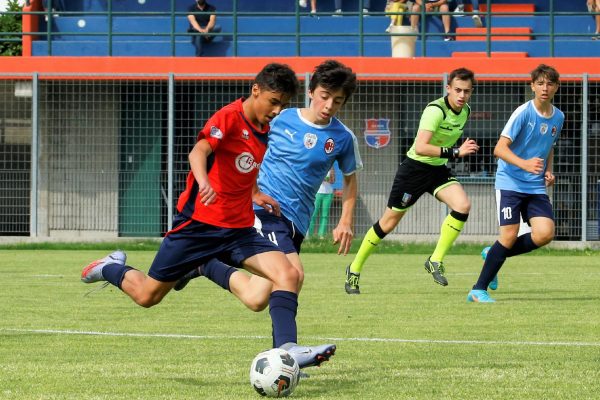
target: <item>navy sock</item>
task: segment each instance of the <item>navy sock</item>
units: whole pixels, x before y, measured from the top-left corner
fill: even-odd
[[[203,266],[202,270],[202,274],[209,279],[228,291],[230,290],[229,281],[230,277],[237,269],[226,264],[222,262],[217,259],[212,259]]]
[[[491,247],[488,253],[481,272],[478,281],[473,287],[474,290],[487,290],[489,284],[501,268],[506,259],[509,250],[496,241]]]
[[[533,241],[531,237],[531,233],[527,233],[518,237],[514,244],[512,248],[507,251],[507,257],[511,257],[522,254],[530,252],[538,248],[539,247]]]
[[[298,303],[298,295],[288,291],[278,290],[271,293],[269,301],[269,311],[272,319],[273,335],[273,347],[277,348],[288,342],[297,343],[297,327],[295,318],[297,313]]]
[[[134,268],[116,263],[115,263],[105,265],[102,269],[102,275],[106,281],[121,289],[121,284],[124,278],[126,272]]]

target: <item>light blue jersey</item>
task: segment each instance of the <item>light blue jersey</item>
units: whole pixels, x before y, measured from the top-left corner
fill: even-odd
[[[510,150],[520,158],[527,159],[538,157],[544,159],[544,171],[547,166],[547,158],[553,146],[557,141],[564,122],[564,113],[554,106],[551,117],[545,117],[539,114],[532,100],[520,106],[514,111],[500,135],[511,139]],[[495,189],[508,190],[522,193],[533,194],[546,194],[546,188],[544,178],[544,172],[540,174],[533,174],[499,159],[496,176]]]
[[[285,110],[271,122],[271,128],[268,139],[268,148],[261,165],[258,180],[259,189],[279,202],[282,214],[292,221],[302,235],[307,233],[311,216],[313,212],[316,193],[335,160],[344,175],[351,175],[363,167],[356,138],[352,132],[336,118],[332,118],[328,125],[317,125],[309,122],[301,116],[300,109],[293,108]],[[255,205],[255,209],[261,209]]]

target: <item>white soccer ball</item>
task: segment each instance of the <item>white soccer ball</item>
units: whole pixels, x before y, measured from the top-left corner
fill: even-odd
[[[250,382],[253,387],[261,396],[272,397],[285,397],[291,395],[298,383],[300,370],[297,361],[285,350],[278,348],[274,348],[257,355],[252,362],[250,369]]]

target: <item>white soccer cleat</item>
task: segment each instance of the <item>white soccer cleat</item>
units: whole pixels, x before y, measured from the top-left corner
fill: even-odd
[[[111,264],[118,264],[125,265],[127,256],[123,251],[118,250],[101,259],[95,261],[91,263],[82,270],[81,278],[82,282],[87,283],[91,283],[105,280],[102,274],[102,270],[106,265]]]
[[[313,366],[318,366],[322,363],[329,360],[335,353],[336,349],[336,345],[332,344],[329,344],[317,346],[301,346],[295,343],[290,342],[279,347],[290,353],[298,363],[299,367],[302,368]]]

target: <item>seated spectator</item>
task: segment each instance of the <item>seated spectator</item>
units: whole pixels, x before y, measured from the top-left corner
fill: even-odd
[[[334,5],[335,3],[335,11],[334,16],[341,16],[342,12],[342,0],[335,0]],[[363,15],[367,15],[369,13],[370,5],[370,0],[363,0],[363,7],[362,11]]]
[[[479,0],[470,0],[473,8],[473,13],[472,18],[475,26],[479,28],[483,27],[482,21],[479,15],[478,16],[479,10]],[[454,11],[456,17],[460,17],[464,16],[464,12],[465,8],[464,4],[464,0],[455,0],[456,4]]]
[[[215,14],[216,8],[208,3],[204,0],[196,0],[194,5],[190,6],[189,10],[190,14],[187,16],[190,26],[187,32],[199,33],[204,34],[221,32],[221,27],[216,24],[216,16]],[[209,35],[204,35],[194,34],[192,37],[192,42],[196,49],[195,55],[198,57],[202,55],[203,51],[203,44],[212,42],[215,36]]]
[[[310,0],[311,8],[311,14],[316,14],[317,11],[316,0]],[[307,0],[299,0],[298,2],[300,7],[305,8],[307,7]]]
[[[395,13],[405,12],[407,9],[407,3],[406,5],[407,0],[388,0],[386,5],[385,12],[388,13],[392,13],[389,18],[391,19],[390,24],[386,30],[389,33],[391,30],[392,26],[399,26],[403,24],[402,22],[403,16],[399,14],[392,14]]]
[[[600,0],[587,0],[587,4],[588,10],[591,13],[600,13]],[[600,14],[595,14],[594,17],[596,26],[594,35],[591,40],[600,40]]]
[[[425,0],[425,12],[449,12],[449,8],[446,0]],[[446,14],[441,16],[445,34],[444,41],[451,41],[455,40],[454,37],[449,35],[451,22],[450,15]],[[412,14],[410,20],[411,18],[411,26],[414,30],[418,30],[419,19],[420,15],[416,14]],[[424,0],[415,0],[415,4],[413,6],[412,12],[417,13],[421,12],[421,7]]]

